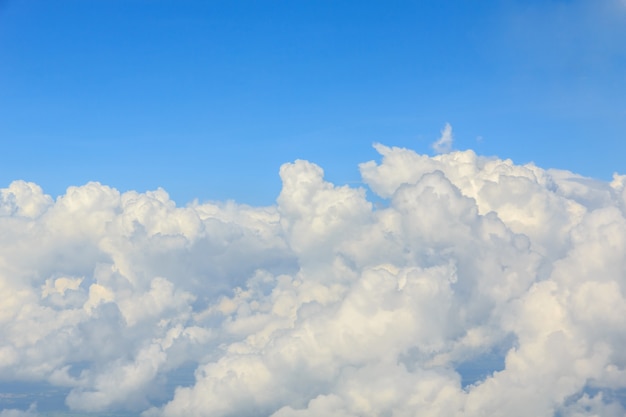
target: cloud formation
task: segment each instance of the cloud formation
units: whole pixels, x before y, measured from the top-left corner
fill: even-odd
[[[65,389],[67,408],[80,412],[133,411],[147,417],[190,416],[261,416],[284,417],[327,416],[622,416],[626,376],[626,176],[617,176],[608,184],[571,173],[478,156],[470,150],[429,157],[406,149],[375,145],[383,160],[360,164],[363,182],[386,203],[375,209],[363,189],[327,183],[319,166],[303,160],[281,166],[282,189],[274,207],[251,207],[229,202],[175,206],[164,190],[121,193],[97,182],[71,188],[55,201],[34,184],[16,180],[0,194],[0,380],[42,383]],[[34,415],[35,410],[6,409],[0,415]],[[451,145],[451,129],[448,124],[442,135]],[[181,373],[193,371],[193,378],[178,378]]]
[[[453,142],[452,126],[447,122],[442,131],[441,130],[441,135],[439,139],[432,144],[433,149],[438,153],[446,153],[451,151]]]

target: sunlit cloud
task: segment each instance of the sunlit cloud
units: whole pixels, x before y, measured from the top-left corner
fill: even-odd
[[[478,156],[473,151],[451,152],[452,130],[448,123],[434,149],[444,153],[430,158],[408,149],[375,145],[382,159],[359,165],[364,184],[386,204],[374,206],[364,189],[328,183],[321,167],[304,160],[286,164],[280,170],[283,187],[274,207],[253,207],[230,202],[176,206],[164,190],[122,193],[98,182],[70,188],[55,201],[36,185],[18,180],[0,192],[0,379],[45,384],[64,389],[66,407],[77,412],[131,411],[148,417],[165,416],[458,416],[500,415],[513,416],[622,416],[625,411],[618,394],[626,388],[626,256],[626,181],[619,174],[608,184],[571,173]],[[35,415],[33,409],[0,411],[0,417]]]

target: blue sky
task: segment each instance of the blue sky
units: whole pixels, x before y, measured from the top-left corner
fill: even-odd
[[[112,0],[0,1],[0,188],[19,178],[37,183],[55,197],[68,187],[96,180],[124,191],[164,187],[180,205],[194,198],[205,200],[233,199],[248,204],[272,204],[280,190],[279,165],[300,158],[320,164],[331,182],[358,183],[358,163],[377,158],[371,143],[405,146],[427,154],[447,121],[454,127],[455,149],[473,149],[478,153],[572,171],[607,180],[615,171],[626,174],[626,4],[620,0],[582,1],[341,1],[220,1]]]

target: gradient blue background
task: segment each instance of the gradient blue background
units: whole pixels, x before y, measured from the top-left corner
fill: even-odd
[[[34,181],[55,197],[69,186],[96,180],[124,191],[164,187],[180,205],[198,197],[201,201],[231,199],[255,205],[273,203],[280,189],[279,165],[301,157],[320,164],[332,182],[358,184],[358,163],[378,157],[370,146],[374,142],[408,147],[427,154],[447,121],[454,127],[455,149],[475,149],[477,153],[570,170],[607,181],[615,171],[626,174],[626,2],[619,0],[523,1],[319,1],[12,0],[0,2],[0,188],[17,179]]]

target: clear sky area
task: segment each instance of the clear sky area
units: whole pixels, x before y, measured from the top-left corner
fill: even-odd
[[[18,179],[35,182],[55,198],[69,186],[95,180],[123,191],[164,188],[179,205],[192,200],[233,200],[254,205],[273,204],[282,186],[277,172],[283,163],[305,158],[323,167],[329,180],[339,184],[361,182],[357,164],[378,158],[372,143],[406,147],[428,155],[446,123],[452,124],[455,149],[474,149],[479,155],[495,155],[522,164],[533,161],[541,167],[566,169],[588,176],[610,181],[613,172],[626,173],[626,3],[617,0],[581,1],[301,1],[7,0],[0,2],[0,188]]]

